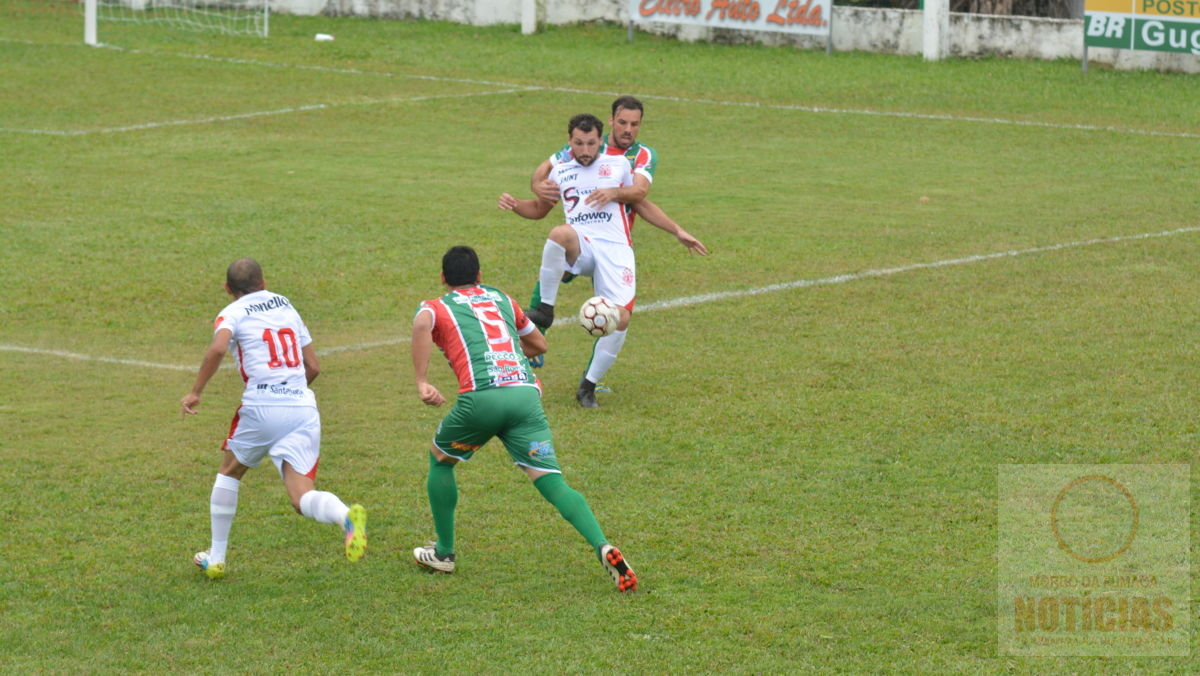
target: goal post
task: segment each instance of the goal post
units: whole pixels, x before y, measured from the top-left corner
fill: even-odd
[[[169,29],[265,37],[269,35],[270,0],[84,0],[84,40],[87,45],[98,46],[100,41],[98,24],[113,22],[160,25]]]

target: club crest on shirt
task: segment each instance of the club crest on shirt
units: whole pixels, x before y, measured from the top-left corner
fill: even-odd
[[[603,178],[607,178],[612,176],[612,167],[606,164],[602,164],[599,168],[599,176]]]

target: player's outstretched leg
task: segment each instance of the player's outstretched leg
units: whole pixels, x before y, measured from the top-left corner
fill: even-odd
[[[620,592],[635,591],[637,587],[637,577],[618,549],[607,542],[602,529],[583,495],[566,484],[565,480],[560,473],[547,473],[534,480],[534,485],[548,502],[555,506],[563,518],[573,525],[598,555],[606,570],[610,573]]]
[[[632,592],[637,590],[638,582],[636,575],[618,548],[610,544],[606,544],[601,547],[600,556],[603,566],[613,579],[619,592]]]
[[[360,504],[353,504],[349,509],[343,525],[345,536],[345,556],[350,561],[358,561],[364,556],[367,546],[366,523],[366,509]]]

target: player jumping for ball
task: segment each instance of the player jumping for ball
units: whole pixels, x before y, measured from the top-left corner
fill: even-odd
[[[596,341],[588,367],[576,391],[576,399],[584,408],[597,408],[596,386],[615,362],[624,344],[636,296],[636,267],[631,235],[635,208],[640,208],[649,187],[653,153],[643,147],[633,148],[642,113],[640,101],[626,96],[613,103],[614,136],[627,142],[625,146],[606,144],[601,121],[589,114],[576,115],[568,125],[568,146],[542,165],[550,167],[548,177],[555,190],[532,200],[519,200],[507,193],[500,196],[498,207],[532,219],[543,218],[555,205],[547,198],[556,195],[562,200],[567,223],[552,229],[544,246],[536,296],[540,302],[527,313],[544,332],[552,324],[559,285],[575,275],[592,276],[595,294],[608,298],[621,308],[621,320],[615,332]],[[646,220],[671,233],[690,250],[705,255],[707,248],[654,207],[654,217]]]

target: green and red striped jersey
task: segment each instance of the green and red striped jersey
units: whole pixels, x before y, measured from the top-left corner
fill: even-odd
[[[484,285],[477,285],[472,287],[452,290],[439,298],[422,301],[416,313],[431,312],[434,317],[432,339],[448,360],[459,382],[459,393],[500,387],[525,386],[541,388],[520,346],[520,336],[537,330],[513,299],[498,289]]]

